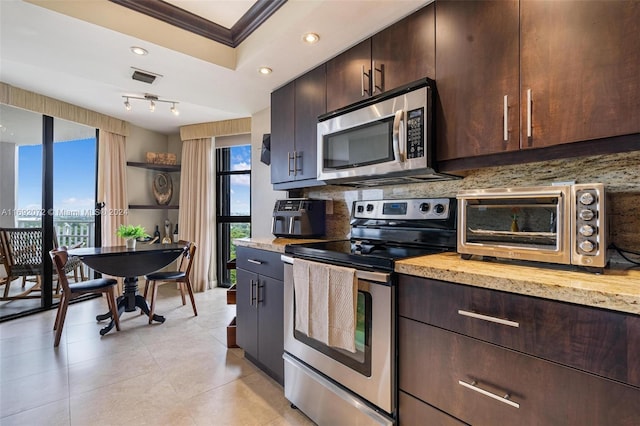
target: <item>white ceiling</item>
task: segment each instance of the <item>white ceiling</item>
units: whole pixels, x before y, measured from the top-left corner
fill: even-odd
[[[289,81],[430,2],[430,0],[290,0],[233,51],[236,65],[230,68],[183,53],[192,43],[183,43],[184,48],[168,48],[152,42],[164,24],[158,22],[158,30],[144,29],[137,38],[21,0],[0,0],[0,80],[6,83],[121,119],[143,128],[166,134],[178,133],[180,126],[249,116],[270,106],[270,92]],[[255,2],[242,0],[169,0],[174,4],[229,28]],[[142,96],[151,93],[163,99],[178,101],[179,117],[169,113],[170,104],[158,103],[155,112],[151,113],[146,102],[132,100],[133,111],[125,111],[122,95]],[[131,79],[132,67],[163,75],[151,85]],[[47,0],[51,3],[82,5],[85,9],[104,4],[108,0],[93,0],[83,3],[70,0]],[[132,22],[137,13],[109,2],[109,7],[117,7],[118,17],[124,22]],[[221,46],[217,43],[193,34],[184,32],[188,40],[210,46],[212,52]],[[310,31],[320,33],[320,42],[310,46],[301,42],[302,34]],[[150,52],[147,56],[135,56],[130,51],[130,46],[142,46]],[[259,75],[257,69],[261,66],[270,66],[274,72],[267,76]]]

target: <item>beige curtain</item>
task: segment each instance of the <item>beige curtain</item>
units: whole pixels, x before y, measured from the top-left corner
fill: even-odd
[[[116,231],[118,227],[126,222],[128,205],[126,170],[126,157],[125,144],[126,140],[124,136],[100,130],[99,137],[98,168],[98,201],[104,203],[104,207],[101,218],[102,246],[115,246],[124,244],[121,238],[116,236]]]
[[[215,194],[214,179],[215,167],[213,143],[212,138],[204,138],[183,141],[180,184],[179,239],[195,242],[197,248],[193,266],[193,278],[192,283],[194,291],[202,292],[217,285],[215,258]]]

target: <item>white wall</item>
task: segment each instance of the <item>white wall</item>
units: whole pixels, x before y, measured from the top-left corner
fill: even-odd
[[[270,166],[264,164],[260,162],[262,139],[263,134],[270,133],[270,117],[271,109],[268,108],[258,112],[252,116],[251,133],[252,157],[251,186],[251,201],[252,219],[251,226],[252,238],[260,238],[273,237],[270,227],[271,225],[271,215],[276,200],[288,197],[286,191],[274,191],[271,184]]]

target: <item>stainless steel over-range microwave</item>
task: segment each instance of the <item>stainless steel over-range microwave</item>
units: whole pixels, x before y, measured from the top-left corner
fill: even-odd
[[[605,189],[602,183],[472,190],[461,191],[458,195],[458,235],[457,250],[465,258],[474,255],[601,268],[607,265],[608,226],[607,222]]]
[[[432,80],[424,79],[412,84],[343,109],[320,117],[317,127],[317,179],[329,183],[342,183],[364,186],[414,181],[449,179],[454,177],[436,174],[432,166],[432,101],[434,84]]]

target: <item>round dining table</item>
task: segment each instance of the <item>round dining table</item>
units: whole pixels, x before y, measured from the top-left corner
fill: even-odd
[[[138,278],[166,267],[181,255],[185,249],[185,245],[175,244],[137,244],[135,248],[128,248],[124,246],[102,247],[91,247],[68,250],[69,255],[77,256],[84,263],[96,271],[106,275],[124,278],[124,285],[123,294],[117,298],[118,315],[121,316],[123,312],[135,312],[138,307],[149,317],[150,312],[145,298],[138,293]],[[96,321],[111,319],[110,323],[99,331],[102,336],[108,333],[115,325],[111,312],[96,316]],[[151,320],[162,323],[165,321],[165,317],[154,314]]]

